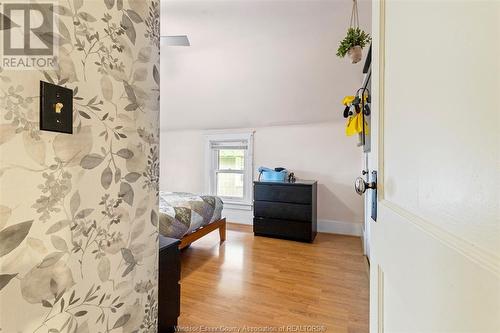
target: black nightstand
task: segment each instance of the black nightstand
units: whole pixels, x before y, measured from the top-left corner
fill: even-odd
[[[256,182],[254,184],[254,223],[253,228],[255,236],[267,236],[307,242],[312,242],[317,234],[317,181],[277,182]]]
[[[158,304],[158,333],[167,333],[174,332],[177,325],[178,316],[180,315],[180,277],[181,272],[179,244],[180,240],[164,237],[160,235],[159,240],[160,247],[159,254],[159,281],[158,285],[159,289]]]

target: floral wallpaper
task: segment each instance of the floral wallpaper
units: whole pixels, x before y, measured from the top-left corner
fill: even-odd
[[[0,333],[32,332],[43,333],[74,332],[156,332],[157,310],[158,215],[159,67],[159,0],[59,0],[53,9],[56,18],[58,45],[58,70],[0,70]],[[74,88],[74,135],[39,131],[39,80]],[[4,19],[1,29],[9,28]]]

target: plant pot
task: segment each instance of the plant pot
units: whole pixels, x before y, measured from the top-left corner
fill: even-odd
[[[362,50],[361,46],[353,46],[355,47],[351,47],[348,51],[348,55],[351,60],[352,64],[355,64],[362,60]]]

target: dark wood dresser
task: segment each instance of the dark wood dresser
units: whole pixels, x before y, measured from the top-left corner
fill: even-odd
[[[267,236],[307,242],[312,242],[317,234],[317,181],[277,182],[260,182],[256,181],[254,184],[254,215],[253,228],[255,236]]]
[[[164,237],[160,235],[159,240],[160,247],[159,254],[159,276],[158,313],[158,333],[167,333],[174,332],[177,325],[178,316],[180,315],[180,277],[181,272],[179,244],[180,240]]]

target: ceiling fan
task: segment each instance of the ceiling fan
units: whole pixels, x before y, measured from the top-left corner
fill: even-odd
[[[190,42],[187,36],[188,35],[179,35],[177,36],[161,36],[162,41],[164,41],[166,46],[191,46]]]

